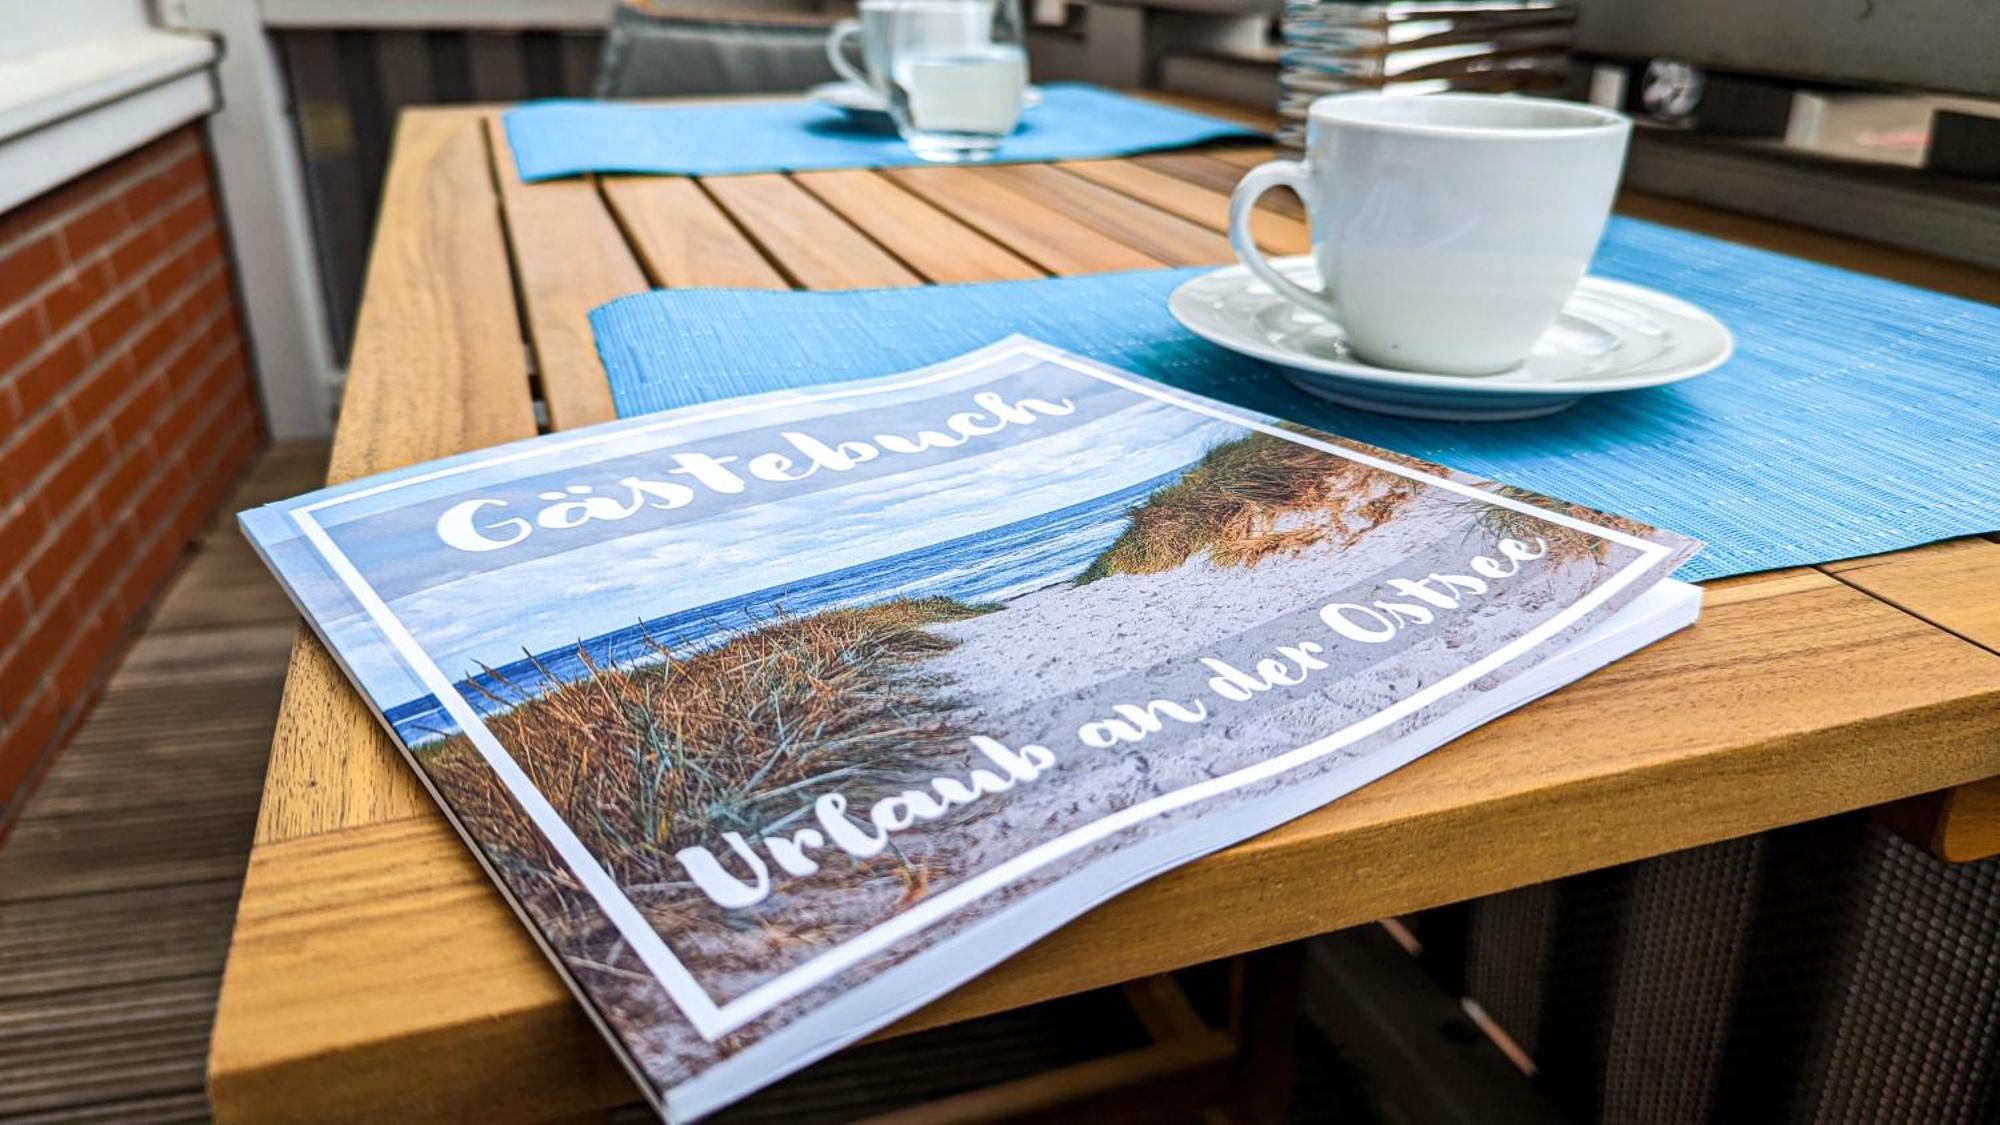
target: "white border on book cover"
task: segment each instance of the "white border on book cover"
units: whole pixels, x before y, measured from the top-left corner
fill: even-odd
[[[568,441],[538,441],[530,446],[334,496],[291,510],[292,519],[424,685],[438,700],[699,1034],[712,1042],[866,958],[1059,858],[1158,815],[1237,789],[1314,761],[1385,728],[1532,650],[1571,625],[1672,553],[1671,549],[1625,533],[1287,430],[1204,401],[1194,401],[1024,336],[1016,336],[899,379],[869,381],[865,386],[768,394],[716,409],[680,411],[656,422],[625,426]],[[1038,359],[1168,403],[1612,541],[1641,552],[1635,560],[1574,604],[1504,647],[1390,707],[1318,741],[1215,778],[1129,806],[1036,846],[941,893],[722,1004],[717,1004],[499,742],[477,711],[414,638],[312,515],[315,511],[411,485],[573,449],[609,439],[754,412],[780,401],[796,403],[868,396],[943,380],[1017,355]]]

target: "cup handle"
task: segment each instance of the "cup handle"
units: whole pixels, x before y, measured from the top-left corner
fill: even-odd
[[[1330,293],[1308,289],[1283,276],[1270,264],[1256,244],[1251,231],[1253,210],[1260,197],[1274,187],[1288,187],[1311,207],[1311,178],[1308,166],[1302,162],[1278,160],[1258,165],[1245,174],[1232,192],[1229,214],[1229,239],[1236,255],[1254,276],[1268,284],[1280,295],[1306,309],[1334,321],[1339,319]]]
[[[827,37],[825,46],[827,58],[835,71],[846,80],[865,87],[872,87],[871,79],[852,63],[847,56],[846,40],[861,33],[861,25],[856,19],[842,18],[834,24]]]

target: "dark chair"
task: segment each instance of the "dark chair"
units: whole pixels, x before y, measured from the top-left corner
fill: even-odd
[[[644,97],[793,92],[837,78],[826,59],[823,45],[831,24],[851,11],[851,7],[803,0],[619,0],[608,28],[597,90],[599,97]]]

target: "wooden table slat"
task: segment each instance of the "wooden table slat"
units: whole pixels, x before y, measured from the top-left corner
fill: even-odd
[[[693,179],[682,177],[613,176],[600,179],[600,190],[633,243],[654,285],[671,288],[700,286],[789,290],[791,284]]]
[[[1276,154],[1270,146],[1258,145],[1254,146],[1240,146],[1220,147],[1204,150],[1209,155],[1220,161],[1246,169],[1274,158]]]
[[[980,169],[931,167],[897,169],[883,174],[1051,273],[1065,276],[1121,270],[1159,267],[1162,263],[1065,214],[980,175]]]
[[[520,180],[499,113],[485,118],[492,148],[493,175],[498,184],[523,312],[537,360],[542,395],[553,428],[566,429],[614,419],[615,410],[587,317],[589,310],[617,297],[647,289],[645,277],[591,179],[582,178],[527,185]]]
[[[396,159],[386,175],[377,231],[366,275],[366,291],[384,298],[363,303],[358,320],[328,473],[332,483],[531,435],[535,428],[508,253],[480,120],[464,113],[413,111],[405,115],[397,134]]]
[[[1986,650],[2000,654],[2000,596],[1995,596],[1992,576],[2000,566],[2000,543],[1980,536],[1890,554],[1827,564],[1820,569],[1851,585]],[[2000,776],[1924,797],[1889,821],[1918,844],[1951,862],[1972,862],[2000,854]]]
[[[1047,165],[1021,164],[978,169],[975,173],[1030,199],[1039,201],[1130,248],[1168,266],[1221,265],[1233,261],[1233,253],[1224,235],[1106,186]]]
[[[1990,651],[2000,654],[2000,599],[1986,581],[2000,561],[2000,544],[1984,538],[1965,538],[1890,554],[1824,564],[1822,569],[1837,578]]]
[[[1040,278],[1044,272],[969,226],[870,169],[793,173],[793,180],[850,221],[931,283],[947,283]]]
[[[831,208],[784,175],[760,174],[703,179],[703,188],[757,241],[772,261],[803,288],[828,290],[919,284],[922,279]]]
[[[1081,176],[1216,231],[1228,232],[1229,194],[1191,183],[1126,159],[1070,162],[1053,166],[1073,175]],[[1266,206],[1255,211],[1251,227],[1259,245],[1268,253],[1284,255],[1304,254],[1310,252],[1310,233],[1307,224],[1299,218],[1286,216]]]
[[[1245,171],[1242,167],[1201,152],[1173,152],[1136,157],[1132,160],[1140,166],[1225,195],[1231,193]],[[1303,203],[1289,191],[1272,191],[1265,194],[1261,204],[1281,215],[1297,220],[1304,220],[1306,216]]]

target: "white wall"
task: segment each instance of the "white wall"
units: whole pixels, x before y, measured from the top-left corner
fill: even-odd
[[[0,25],[4,25],[4,32],[0,32],[0,58],[9,58],[94,38],[99,38],[149,27],[150,17],[145,0],[8,0],[0,5]]]

